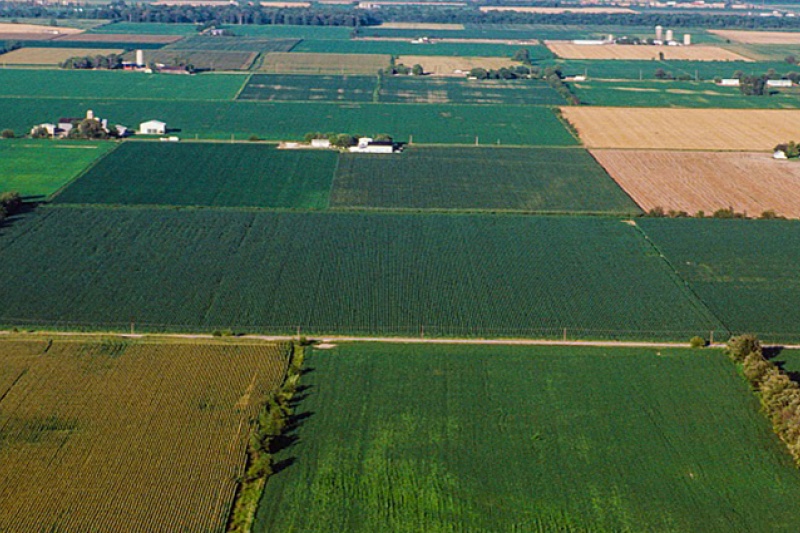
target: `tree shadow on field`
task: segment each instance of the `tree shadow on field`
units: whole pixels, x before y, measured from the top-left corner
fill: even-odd
[[[269,452],[274,455],[278,454],[285,455],[289,453],[289,451],[300,439],[298,431],[306,421],[314,415],[313,411],[302,411],[298,409],[303,401],[311,395],[312,385],[302,384],[297,387],[289,405],[294,412],[287,417],[285,427],[281,435],[274,437],[270,443]],[[273,465],[273,474],[276,474],[292,466],[298,459],[290,455],[277,460]],[[303,373],[311,372],[314,369],[306,368]]]
[[[796,383],[800,384],[800,371],[795,371],[787,370],[786,368],[787,360],[779,358],[780,354],[784,351],[784,346],[770,346],[763,348],[763,353],[765,358],[773,363],[793,381]]]

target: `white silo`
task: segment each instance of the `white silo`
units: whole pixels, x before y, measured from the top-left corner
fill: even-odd
[[[689,34],[684,34],[683,39],[683,44],[686,46],[690,46],[691,44],[691,35]]]
[[[144,61],[144,57],[143,50],[139,49],[137,50],[136,51],[136,65],[139,66],[143,66],[145,65]]]
[[[669,29],[667,30],[666,31],[666,41],[672,41],[674,36],[673,31],[674,30]]]
[[[662,38],[662,34],[663,30],[662,26],[659,25],[655,27],[655,39],[661,42]]]

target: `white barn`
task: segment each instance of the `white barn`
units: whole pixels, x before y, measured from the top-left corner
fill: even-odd
[[[363,137],[358,139],[358,146],[351,146],[349,149],[350,152],[361,153],[386,153],[390,154],[394,152],[394,144],[391,140],[381,141],[376,141],[371,138]]]
[[[140,124],[139,131],[140,134],[157,135],[162,135],[166,133],[166,123],[156,120],[150,120]]]

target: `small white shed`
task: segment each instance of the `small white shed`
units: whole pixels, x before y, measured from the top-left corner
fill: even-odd
[[[140,124],[139,131],[140,134],[157,135],[162,135],[166,133],[166,123],[156,120],[150,120]]]

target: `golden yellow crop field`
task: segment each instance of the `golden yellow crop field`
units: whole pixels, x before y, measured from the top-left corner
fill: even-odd
[[[595,60],[659,60],[663,53],[663,60],[720,61],[745,61],[749,62],[753,60],[730,50],[716,46],[707,45],[677,46],[633,45],[599,44],[595,45],[587,44],[579,44],[563,41],[545,41],[546,46],[557,56],[564,59]]]

